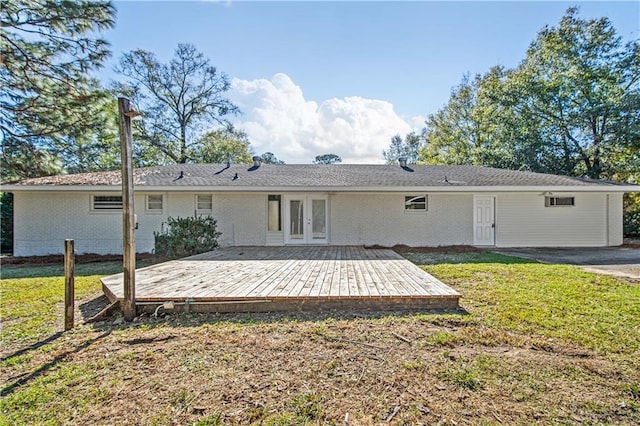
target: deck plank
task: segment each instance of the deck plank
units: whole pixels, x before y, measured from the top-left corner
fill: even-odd
[[[233,311],[260,311],[298,309],[308,306],[320,309],[324,306],[345,309],[352,307],[379,309],[456,308],[460,294],[391,250],[356,247],[315,246],[311,247],[234,247],[142,268],[136,271],[136,300],[141,303],[171,300],[185,303],[193,301],[198,303],[198,309],[224,312]],[[105,291],[112,297],[122,299],[122,273],[102,278]]]

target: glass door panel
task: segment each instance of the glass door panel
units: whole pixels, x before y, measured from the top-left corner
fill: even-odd
[[[311,225],[312,229],[311,231],[312,239],[316,240],[320,239],[322,240],[326,239],[326,200],[322,199],[312,199],[312,216]]]
[[[304,239],[304,204],[303,200],[290,200],[289,205],[290,210],[289,237],[297,240]]]

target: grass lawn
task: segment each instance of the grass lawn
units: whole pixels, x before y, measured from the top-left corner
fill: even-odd
[[[69,333],[57,333],[62,327],[63,278],[59,267],[3,268],[0,284],[1,343],[0,348],[0,425],[31,424],[182,424],[205,425],[240,424],[290,425],[305,424],[640,424],[640,283],[589,273],[570,266],[541,264],[485,252],[419,252],[402,254],[463,294],[464,312],[447,314],[401,313],[366,314],[224,315],[179,314],[159,319],[144,318],[129,325],[81,325]],[[76,294],[81,307],[100,296],[99,277],[119,270],[118,263],[77,265]]]

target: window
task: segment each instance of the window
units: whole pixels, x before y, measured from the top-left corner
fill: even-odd
[[[553,207],[570,206],[574,206],[575,204],[575,198],[573,197],[554,197],[549,196],[545,197],[545,207]]]
[[[268,195],[268,231],[273,232],[278,232],[282,230],[281,215],[281,195]]]
[[[197,195],[196,198],[196,209],[199,210],[211,210],[212,208],[212,195]]]
[[[405,211],[427,211],[427,195],[418,195],[416,196],[405,196],[405,202],[404,207]]]
[[[92,210],[122,210],[122,196],[110,196],[94,195],[92,201]]]
[[[161,195],[147,195],[146,199],[147,203],[146,207],[148,211],[152,211],[161,212],[163,208],[163,196]]]

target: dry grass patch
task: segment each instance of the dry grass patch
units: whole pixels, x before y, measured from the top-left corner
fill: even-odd
[[[555,271],[522,268],[528,265],[472,253],[467,263],[419,263],[463,293],[467,314],[387,314],[206,315],[184,314],[155,319],[147,317],[129,325],[82,326],[34,349],[15,355],[4,345],[0,373],[3,395],[0,405],[0,424],[133,424],[156,425],[183,424],[206,425],[239,424],[289,425],[310,424],[519,424],[544,423],[577,424],[638,424],[640,420],[640,377],[637,352],[638,335],[621,336],[617,333],[631,333],[636,311],[619,307],[637,296],[625,282],[608,277],[605,282],[593,274],[575,275],[563,285],[578,286],[584,280],[603,294],[599,310],[563,301],[563,294],[574,297],[575,290],[553,294]],[[543,320],[537,308],[548,303],[552,311],[564,305],[566,325],[554,318]],[[576,327],[574,317],[593,325],[574,335],[562,327]],[[620,318],[612,320],[600,316],[620,308]],[[508,287],[527,294],[511,297]],[[539,293],[526,286],[549,289]],[[8,341],[16,349],[20,341]]]

